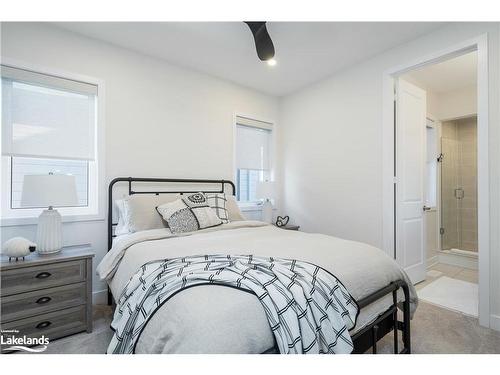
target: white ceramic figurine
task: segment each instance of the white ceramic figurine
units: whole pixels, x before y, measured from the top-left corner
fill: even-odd
[[[25,259],[23,258],[36,250],[36,244],[24,238],[20,237],[15,237],[6,241],[3,246],[2,253],[3,254],[9,257],[9,263],[11,260],[11,258],[16,258],[16,262],[20,258]]]

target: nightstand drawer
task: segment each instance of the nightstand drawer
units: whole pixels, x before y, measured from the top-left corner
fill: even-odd
[[[84,260],[77,260],[75,261],[61,262],[37,266],[25,267],[15,269],[5,270],[1,271],[1,277],[2,297],[13,294],[42,289],[50,287],[85,281],[86,277],[86,264]]]
[[[75,307],[39,315],[32,317],[1,324],[1,330],[17,330],[16,337],[24,335],[31,337],[39,337],[43,335],[51,340],[86,330],[87,325],[86,318],[86,309],[85,305]]]
[[[37,315],[51,311],[81,305],[86,303],[86,283],[80,283],[50,288],[3,297],[1,299],[1,321],[5,322],[22,319],[28,317]]]

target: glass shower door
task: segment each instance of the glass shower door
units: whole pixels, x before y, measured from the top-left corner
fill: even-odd
[[[459,185],[459,140],[443,137],[441,140],[441,148],[443,156],[441,167],[441,246],[443,250],[448,250],[453,248],[460,249],[461,240],[460,236],[461,220],[459,205],[463,196],[463,191]]]

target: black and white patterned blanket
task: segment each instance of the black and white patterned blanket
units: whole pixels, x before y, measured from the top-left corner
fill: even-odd
[[[288,259],[257,257],[250,255],[204,255],[149,262],[142,266],[129,281],[118,301],[113,321],[111,325],[115,332],[108,348],[108,353],[133,353],[138,339],[149,319],[162,304],[176,293],[188,287],[206,284],[224,285],[238,288],[254,293],[261,302],[276,340],[280,353],[351,353],[353,346],[348,330],[354,327],[359,309],[356,302],[338,279],[326,270],[310,263]]]

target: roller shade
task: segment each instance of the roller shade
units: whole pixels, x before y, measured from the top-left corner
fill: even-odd
[[[46,87],[51,87],[57,89],[88,95],[97,95],[98,88],[96,85],[75,80],[68,79],[46,74],[39,73],[29,70],[17,68],[5,65],[1,65],[1,74],[2,78],[6,78],[15,81],[28,83]]]
[[[97,86],[94,85],[10,67],[2,66],[2,154],[10,156],[36,157],[66,159],[89,160],[95,159],[96,108],[97,104]]]
[[[259,128],[241,125],[237,125],[236,129],[237,133],[236,150],[236,161],[238,169],[269,170],[270,164],[271,131]]]

